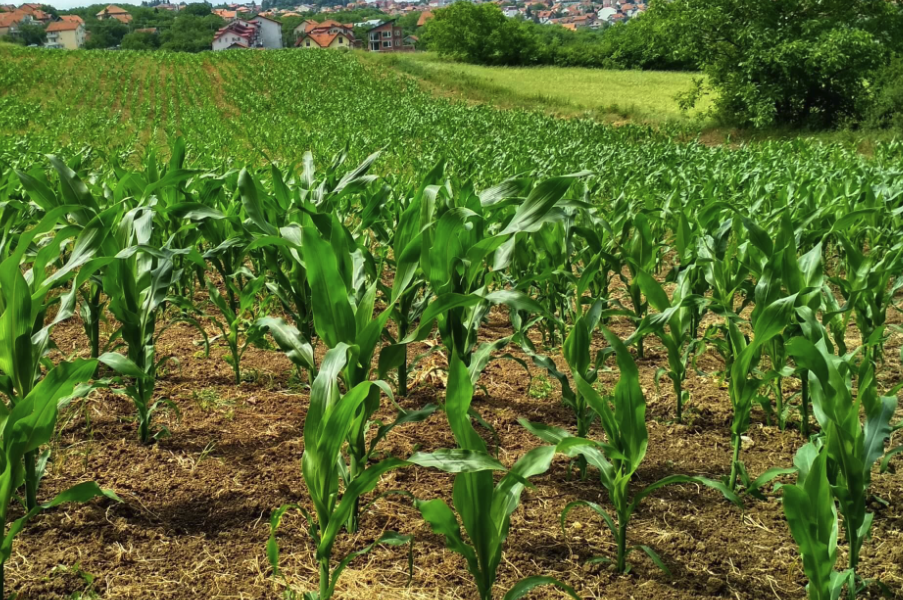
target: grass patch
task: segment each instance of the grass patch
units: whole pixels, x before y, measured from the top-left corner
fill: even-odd
[[[697,123],[701,129],[706,123],[702,116],[712,103],[707,98],[698,109],[688,114],[681,112],[676,99],[677,95],[690,89],[697,74],[678,72],[624,71],[562,67],[492,67],[448,62],[431,53],[391,54],[360,53],[364,61],[390,67],[416,77],[438,89],[434,91],[464,100],[489,103],[504,108],[521,108],[542,110],[562,116],[589,116],[611,122],[636,122],[650,124],[663,124],[669,122]]]
[[[899,139],[898,131],[850,130],[817,130],[783,127],[760,130],[733,127],[719,123],[708,115],[713,104],[711,95],[702,99],[698,108],[689,113],[681,112],[676,99],[677,95],[690,89],[699,73],[648,71],[623,71],[562,67],[491,67],[451,62],[440,58],[434,53],[385,54],[357,52],[363,62],[383,69],[388,68],[413,76],[434,94],[462,101],[488,104],[502,109],[513,108],[542,111],[560,117],[587,117],[614,124],[636,123],[666,129],[676,140],[687,141],[697,139],[707,145],[735,145],[746,143],[804,139],[826,143],[839,143],[870,155],[878,143]]]

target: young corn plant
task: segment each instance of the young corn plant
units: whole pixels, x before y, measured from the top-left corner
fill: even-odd
[[[683,409],[689,401],[689,392],[683,389],[683,384],[686,378],[690,361],[694,351],[699,345],[695,339],[695,332],[691,329],[700,310],[705,304],[705,299],[690,292],[690,286],[692,279],[692,269],[686,269],[678,275],[677,286],[670,301],[661,285],[649,274],[641,269],[636,272],[635,281],[651,306],[658,312],[643,318],[630,340],[641,339],[650,333],[656,334],[666,347],[668,358],[668,369],[661,368],[656,371],[656,384],[663,373],[671,380],[676,400],[676,418],[678,423],[683,423]]]
[[[416,501],[417,507],[434,532],[444,537],[447,547],[465,558],[468,570],[474,578],[480,600],[491,600],[504,545],[509,532],[511,514],[518,508],[522,493],[532,477],[547,472],[556,449],[553,445],[540,447],[525,454],[496,484],[491,469],[503,470],[502,466],[489,455],[485,443],[471,424],[470,407],[474,388],[468,369],[460,359],[451,355],[445,410],[449,423],[462,454],[472,460],[481,456],[489,469],[462,472],[455,460],[437,460],[431,465],[448,472],[456,472],[452,496],[454,510],[442,499]],[[572,588],[551,577],[537,576],[521,580],[506,593],[504,600],[516,600],[539,585],[554,585],[576,600],[580,600]],[[457,456],[454,450],[434,453],[440,457]],[[467,534],[467,540],[461,533],[461,522]],[[429,465],[425,459],[418,464]]]
[[[316,545],[316,559],[319,565],[319,590],[303,593],[304,600],[330,600],[333,596],[340,576],[353,559],[367,553],[377,545],[402,545],[411,543],[411,538],[394,532],[386,532],[375,542],[360,550],[354,551],[336,561],[333,554],[336,538],[357,509],[360,496],[373,490],[385,472],[407,465],[405,461],[395,458],[388,458],[362,469],[352,481],[344,477],[345,466],[341,451],[354,426],[361,408],[368,400],[372,391],[378,394],[380,390],[370,381],[361,382],[342,394],[339,385],[340,374],[352,358],[351,348],[341,342],[328,351],[311,389],[310,402],[304,425],[304,452],[302,458],[302,474],[314,508],[313,512],[296,505],[283,505],[271,516],[271,530],[267,548],[267,556],[275,574],[279,577],[279,548],[275,534],[285,513],[294,508],[302,512],[308,524],[308,532]],[[340,482],[344,479],[348,482],[343,491],[339,493]]]
[[[571,329],[562,348],[562,352],[571,372],[572,377],[575,381],[579,377],[594,384],[606,352],[600,351],[593,362],[591,350],[592,333],[600,318],[603,304],[599,302],[584,316],[578,318]],[[561,387],[562,403],[574,412],[578,438],[585,438],[597,414],[592,410],[582,392],[573,389],[567,376],[559,371],[553,361],[548,357],[536,354],[530,345],[524,343],[524,350],[529,354],[536,365],[543,368],[558,381]],[[586,477],[586,458],[579,454],[577,461],[582,479]],[[523,342],[528,341],[524,335]]]
[[[615,510],[617,521],[600,505],[587,501],[576,501],[567,505],[561,515],[561,525],[565,528],[567,516],[575,508],[585,506],[599,514],[610,530],[617,543],[617,554],[613,563],[619,573],[628,573],[631,567],[627,560],[633,550],[642,550],[662,571],[669,572],[663,561],[653,549],[645,545],[628,546],[628,526],[632,516],[646,497],[657,489],[671,484],[696,483],[717,490],[734,503],[740,505],[740,499],[721,482],[702,477],[679,475],[671,475],[649,485],[632,495],[629,488],[630,482],[645,457],[648,443],[648,434],[645,421],[646,404],[639,381],[639,371],[625,344],[609,330],[601,326],[604,336],[615,352],[620,373],[613,397],[603,398],[590,383],[575,373],[576,387],[599,417],[607,438],[605,443],[579,439],[562,429],[521,420],[521,424],[545,442],[555,444],[572,455],[581,454],[587,462],[599,470],[601,481]],[[607,558],[594,558],[593,562],[612,562]]]
[[[853,570],[838,572],[834,570],[837,561],[838,517],[834,498],[828,476],[828,452],[826,447],[819,442],[806,444],[798,451],[794,460],[798,475],[796,484],[782,486],[784,512],[792,535],[797,544],[803,563],[804,571],[809,581],[806,588],[809,600],[839,600],[845,586],[854,589]]]
[[[178,253],[168,249],[154,249],[149,245],[152,227],[153,211],[140,207],[127,213],[120,224],[120,244],[125,247],[105,269],[104,288],[109,299],[109,310],[122,325],[114,336],[120,338],[127,351],[125,356],[114,352],[106,352],[98,358],[101,362],[132,381],[118,391],[128,396],[135,405],[140,442],[147,444],[157,437],[168,433],[165,429],[155,430],[152,420],[155,413],[163,406],[175,407],[169,399],[163,399],[153,402],[153,397],[158,371],[171,357],[156,357],[157,341],[166,328],[177,322],[185,322],[199,330],[206,341],[206,333],[194,318],[184,315],[172,319],[166,327],[157,328],[157,321],[169,302],[185,306],[186,301],[169,296],[170,289],[180,281],[181,272],[174,268],[173,257]],[[202,259],[190,251],[185,254],[202,263]]]
[[[355,300],[355,280],[351,266],[354,258],[341,224],[334,220],[330,239],[324,239],[320,231],[313,227],[304,227],[303,232],[302,253],[306,263],[308,281],[312,292],[314,325],[319,336],[329,348],[335,348],[342,344],[348,348],[349,356],[340,374],[345,386],[349,389],[369,381],[373,357],[392,310],[391,305],[376,316],[375,309],[377,287],[376,283],[366,286],[359,300]],[[368,388],[368,400],[362,404],[347,435],[349,460],[347,478],[349,485],[364,471],[374,446],[367,443],[366,436],[373,423],[371,419],[380,406],[380,388],[391,397],[391,391],[386,383],[380,380]],[[436,409],[433,405],[427,409],[410,413],[399,411],[399,419],[408,422],[425,419]],[[356,504],[348,524],[351,531],[357,531],[359,510]]]
[[[896,294],[903,286],[903,244],[898,243],[885,251],[881,247],[872,248],[869,253],[865,254],[852,244],[844,234],[835,233],[843,248],[846,277],[832,277],[830,281],[837,286],[845,301],[845,308],[852,307],[852,311],[845,312],[842,318],[844,329],[851,315],[855,315],[855,320],[864,344],[868,344],[866,354],[868,359],[876,362],[883,357],[882,346],[879,342],[886,326],[886,316]]]
[[[545,308],[521,291],[503,289],[489,291],[495,273],[506,269],[516,248],[516,234],[533,231],[556,214],[556,207],[574,182],[587,173],[552,178],[539,182],[521,202],[519,198],[513,215],[497,212],[511,205],[501,201],[523,187],[523,182],[514,181],[491,188],[480,194],[464,193],[457,199],[462,205],[443,205],[438,201],[434,202],[442,209],[429,227],[422,228],[420,265],[428,280],[430,291],[435,298],[424,311],[418,328],[401,341],[405,344],[426,339],[436,323],[443,344],[450,354],[455,354],[471,368],[471,375],[475,380],[484,365],[471,365],[477,347],[479,328],[493,305],[506,304],[510,315],[521,311],[554,319]],[[498,350],[505,346],[500,342],[493,349]],[[399,264],[398,271],[409,268]]]
[[[248,347],[260,339],[262,335],[261,329],[253,327],[253,322],[258,318],[264,318],[261,312],[265,312],[265,307],[258,297],[266,282],[265,276],[261,275],[248,281],[237,293],[238,301],[236,307],[226,300],[216,287],[208,279],[207,287],[210,300],[219,310],[221,318],[211,317],[220,331],[229,348],[229,356],[227,360],[233,370],[236,386],[242,383],[241,360]],[[226,294],[232,294],[230,289]]]
[[[648,300],[643,302],[643,294],[637,278],[639,271],[654,272],[658,265],[658,249],[661,244],[656,242],[652,232],[649,220],[645,214],[639,212],[629,221],[625,223],[623,237],[626,238],[628,230],[632,232],[629,238],[621,245],[620,254],[622,262],[628,266],[630,277],[619,274],[626,287],[631,300],[634,320],[638,323],[642,321],[648,311]],[[636,339],[637,356],[642,359],[644,355],[643,338]]]
[[[37,485],[39,478],[34,483],[27,481],[28,456],[33,455],[52,438],[57,417],[57,403],[73,393],[74,386],[91,378],[96,367],[96,361],[77,361],[73,363],[63,362],[48,372],[44,378],[32,388],[28,395],[19,399],[12,407],[0,402],[0,417],[3,421],[0,431],[0,525],[5,533],[0,546],[0,597],[5,598],[4,579],[4,567],[11,555],[15,539],[29,520],[41,512],[67,502],[86,502],[100,495],[120,502],[112,491],[102,489],[94,482],[83,482],[60,492],[48,502],[27,507],[25,514],[9,523],[9,508],[16,498],[16,492],[23,485]],[[28,493],[37,491],[36,487]]]
[[[830,354],[824,340],[814,344],[808,338],[792,338],[787,350],[796,362],[808,371],[814,414],[824,434],[830,485],[844,520],[844,530],[849,548],[849,567],[856,582],[850,592],[850,599],[868,584],[857,573],[862,546],[869,535],[874,515],[867,510],[872,467],[885,453],[885,445],[892,431],[891,421],[897,406],[896,396],[879,396],[872,362],[866,356],[858,370],[858,392],[854,399],[849,370],[853,367],[846,361]],[[865,415],[865,424],[861,422],[860,412]]]
[[[52,347],[50,334],[55,324],[71,316],[75,305],[71,302],[62,301],[55,317],[48,325],[44,323],[49,304],[45,301],[51,289],[71,278],[80,262],[91,258],[94,235],[98,227],[88,226],[77,236],[69,260],[47,278],[46,267],[50,260],[59,256],[59,249],[69,235],[65,227],[52,235],[52,241],[37,252],[27,272],[23,275],[22,260],[35,239],[54,230],[58,221],[68,208],[62,207],[51,211],[19,239],[19,245],[0,265],[0,391],[7,396],[11,409],[30,396],[43,377],[42,368],[49,372],[54,366],[44,354]],[[47,456],[38,457],[36,448],[29,448],[22,456],[26,509],[31,510],[37,506],[37,491]],[[78,382],[86,382],[90,375]],[[96,225],[96,219],[89,222]]]
[[[749,481],[748,475],[740,457],[743,437],[749,429],[752,406],[762,382],[756,374],[756,367],[766,344],[781,333],[792,321],[798,294],[794,294],[775,301],[765,307],[753,324],[753,340],[748,344],[733,318],[727,319],[727,324],[732,353],[735,358],[731,366],[730,395],[733,411],[731,434],[733,450],[728,486],[735,491],[738,480]]]

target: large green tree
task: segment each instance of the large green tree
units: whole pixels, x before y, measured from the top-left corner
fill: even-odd
[[[717,91],[717,105],[723,115],[734,121],[759,127],[781,124],[826,126],[857,117],[868,104],[873,90],[869,82],[875,72],[886,64],[903,43],[903,22],[899,3],[882,0],[660,0],[649,10],[669,23],[673,34],[673,51],[684,56],[694,57],[708,74],[710,83]]]
[[[435,12],[435,17],[427,22],[424,28],[424,41],[442,56],[473,63],[502,65],[529,64],[535,60],[537,39],[535,35],[519,21],[507,18],[496,5],[491,3],[476,5],[469,2],[457,2],[450,6]]]
[[[18,27],[16,36],[27,46],[32,45],[42,45],[46,40],[46,33],[44,28],[42,25],[34,23],[35,24],[23,24]]]

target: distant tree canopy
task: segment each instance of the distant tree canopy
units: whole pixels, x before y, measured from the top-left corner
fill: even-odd
[[[666,70],[689,70],[695,67],[694,60],[672,52],[667,30],[662,22],[651,19],[644,15],[634,17],[628,22],[611,27],[604,23],[596,30],[585,28],[573,31],[560,27],[539,24],[517,18],[507,18],[495,4],[476,5],[466,2],[459,2],[436,11],[434,18],[427,22],[424,28],[423,40],[429,49],[454,60],[491,65],[546,65],[597,67],[616,69],[632,68]]]
[[[102,49],[115,47],[119,45],[125,35],[129,33],[129,26],[115,19],[110,18],[99,21],[94,18],[90,23],[86,23],[88,30],[91,34],[85,45],[86,49]]]
[[[421,13],[420,11],[411,11],[411,12],[399,18],[397,22],[402,28],[404,35],[413,35],[417,30],[418,26],[417,26]]]
[[[121,43],[121,48],[125,50],[154,50],[160,47],[160,40],[158,35],[147,32],[133,32],[124,36]]]
[[[38,24],[23,24],[18,27],[17,35],[25,45],[42,45],[46,40],[46,33],[44,27]]]
[[[46,40],[46,33],[44,27],[38,24],[22,24],[17,29],[16,34],[8,34],[0,37],[0,41],[20,45],[42,45]]]
[[[171,28],[160,34],[161,49],[174,51],[199,52],[211,49],[213,38],[217,30],[227,23],[218,16],[208,12],[204,17],[191,14],[180,15],[175,19]]]
[[[179,11],[179,15],[191,15],[203,17],[203,16],[210,15],[213,7],[212,5],[206,2],[198,2],[196,3],[189,3]]]
[[[521,26],[520,22],[507,18],[495,4],[488,3],[478,5],[467,2],[457,2],[449,7],[436,11],[434,17],[426,23],[423,37],[429,48],[436,51],[442,56],[473,63],[497,65],[527,64],[535,61],[537,39]]]
[[[878,71],[887,66],[903,45],[903,14],[899,3],[882,0],[795,0],[791,2],[763,2],[759,0],[674,0],[653,4],[649,14],[671,29],[670,43],[673,54],[694,57],[709,76],[709,83],[718,91],[717,106],[723,116],[732,121],[760,127],[775,124],[829,126],[856,119],[866,110],[875,92],[873,84]]]

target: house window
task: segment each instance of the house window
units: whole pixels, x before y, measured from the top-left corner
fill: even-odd
[[[383,44],[383,48],[391,48],[392,46],[392,45],[391,41],[384,41]]]
[[[392,32],[388,30],[384,30],[386,31],[383,31],[383,38],[391,38],[392,36]]]
[[[310,43],[309,39],[306,43],[306,46],[309,47],[310,47]]]
[[[400,40],[397,40],[396,38],[395,42],[395,46],[400,46]]]
[[[339,39],[339,43],[340,45],[343,44],[344,40],[344,39],[340,37]]]

